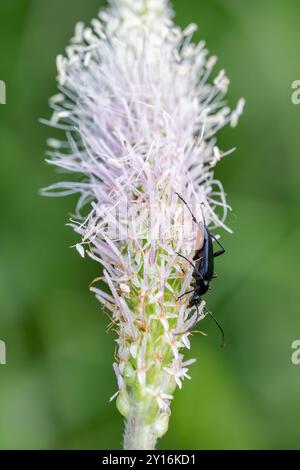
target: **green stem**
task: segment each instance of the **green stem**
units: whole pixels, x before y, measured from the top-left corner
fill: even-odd
[[[154,450],[156,445],[157,438],[157,434],[154,430],[153,425],[147,424],[147,411],[143,405],[143,403],[140,403],[133,409],[127,419],[126,424],[124,440],[124,450]]]

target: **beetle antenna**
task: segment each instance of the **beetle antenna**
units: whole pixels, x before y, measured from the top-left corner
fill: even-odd
[[[189,211],[195,224],[199,226],[200,224],[197,220],[192,211],[189,205],[188,204],[179,193],[175,192],[175,193],[181,201],[185,204]],[[203,209],[204,203],[201,203],[200,205],[202,214],[202,218],[203,218],[204,225],[206,225],[206,222],[204,213]]]
[[[211,312],[207,309],[206,310],[207,314],[211,317],[219,329],[221,333],[222,337],[222,341],[221,348],[223,349],[225,346],[225,334],[223,329],[221,325]]]
[[[199,224],[190,207],[188,204],[179,193],[175,192],[175,193],[181,201],[185,204],[189,211],[195,224],[199,226]]]

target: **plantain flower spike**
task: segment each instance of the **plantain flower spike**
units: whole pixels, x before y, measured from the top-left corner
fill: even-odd
[[[108,8],[101,11],[88,28],[79,22],[65,54],[57,57],[59,93],[49,100],[53,113],[47,124],[63,131],[61,140],[49,139],[48,163],[56,166],[70,177],[43,190],[44,194],[52,196],[78,195],[78,202],[70,224],[80,237],[76,248],[82,257],[88,255],[99,264],[99,280],[90,288],[111,318],[111,326],[117,334],[117,349],[113,367],[117,378],[118,390],[115,395],[118,410],[126,419],[124,449],[154,449],[158,439],[168,431],[171,403],[175,389],[182,388],[183,380],[190,379],[188,368],[196,360],[184,358],[184,352],[190,349],[189,337],[193,326],[205,317],[205,301],[196,311],[188,308],[188,296],[178,298],[190,288],[193,270],[189,262],[177,254],[191,259],[201,236],[202,213],[210,230],[224,228],[228,209],[222,185],[214,176],[214,166],[231,151],[223,152],[217,147],[216,133],[228,124],[235,128],[244,106],[244,100],[240,100],[233,111],[223,102],[230,83],[224,71],[213,73],[216,57],[210,56],[203,41],[196,45],[191,41],[196,28],[193,23],[183,30],[173,23],[173,11],[167,0],[110,0]],[[189,211],[178,195],[182,197],[197,215],[198,227],[193,221]]]

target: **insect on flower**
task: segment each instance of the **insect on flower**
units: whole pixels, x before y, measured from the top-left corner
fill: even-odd
[[[192,217],[193,222],[199,227],[201,235],[201,240],[198,246],[199,236],[197,238],[197,245],[195,254],[193,258],[194,263],[190,260],[178,252],[177,255],[186,260],[193,268],[193,281],[191,284],[192,289],[180,296],[178,300],[187,295],[193,294],[188,304],[188,308],[196,307],[197,311],[196,324],[202,315],[199,312],[199,306],[202,302],[202,298],[210,289],[210,284],[213,279],[217,277],[214,271],[214,258],[218,257],[225,253],[225,249],[215,236],[210,232],[206,224],[204,214],[203,215],[203,224],[200,224],[195,217],[186,201],[177,193],[176,193],[179,198],[187,207]],[[214,320],[221,332],[222,336],[222,348],[225,344],[225,338],[223,329],[217,320],[210,311],[206,309],[206,313]],[[214,253],[213,240],[219,245],[220,249]]]
[[[61,138],[48,140],[47,162],[70,175],[43,190],[44,195],[55,196],[79,195],[75,211],[69,224],[79,236],[76,247],[80,257],[89,257],[98,263],[99,274],[91,289],[111,319],[110,327],[117,335],[114,368],[117,380],[116,406],[126,421],[124,444],[125,450],[154,449],[157,439],[167,433],[174,391],[189,377],[187,369],[195,361],[184,358],[184,351],[190,348],[190,329],[207,315],[203,299],[214,276],[214,258],[222,253],[214,253],[215,241],[207,227],[188,214],[188,224],[183,219],[183,202],[173,192],[182,194],[190,208],[197,201],[201,201],[209,211],[209,224],[229,230],[225,223],[229,208],[223,186],[214,173],[215,165],[233,151],[219,149],[216,134],[227,125],[236,126],[245,104],[242,98],[232,111],[224,99],[230,84],[224,70],[215,73],[216,57],[210,55],[203,40],[197,44],[192,40],[197,26],[192,24],[183,30],[173,22],[174,12],[168,0],[108,0],[108,6],[87,26],[79,22],[64,55],[59,55],[57,61],[59,93],[50,99],[51,119],[41,121],[63,131]],[[185,271],[176,253],[192,253],[196,229],[199,236],[196,245],[197,255]],[[177,298],[187,291],[193,277],[191,299],[178,305]]]

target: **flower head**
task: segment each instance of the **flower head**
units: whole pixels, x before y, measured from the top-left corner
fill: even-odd
[[[222,152],[217,145],[215,134],[227,124],[235,126],[245,103],[241,99],[233,112],[223,102],[230,82],[223,71],[211,78],[217,58],[210,57],[203,41],[198,44],[191,43],[196,26],[191,25],[183,31],[172,22],[173,13],[166,0],[110,0],[110,6],[86,27],[79,23],[64,56],[57,58],[59,94],[49,100],[54,114],[48,124],[64,131],[64,140],[49,139],[48,162],[68,172],[70,179],[55,184],[45,190],[45,194],[62,196],[76,193],[80,196],[70,224],[81,238],[76,247],[81,256],[89,255],[103,267],[103,277],[108,289],[95,285],[91,289],[101,303],[111,314],[113,324],[118,334],[117,360],[114,365],[119,387],[117,402],[120,412],[127,417],[131,431],[138,419],[145,424],[154,439],[167,431],[171,400],[176,386],[181,387],[183,378],[189,378],[188,367],[194,360],[184,362],[182,351],[189,347],[189,330],[199,318],[196,312],[187,308],[187,298],[177,299],[190,287],[192,267],[176,253],[191,257],[199,231],[176,193],[180,194],[195,211],[202,205],[207,224],[213,229],[225,226],[228,209],[222,185],[214,176],[214,165],[231,152]],[[132,439],[124,438],[129,447],[134,445]],[[198,210],[198,221],[202,217]]]

